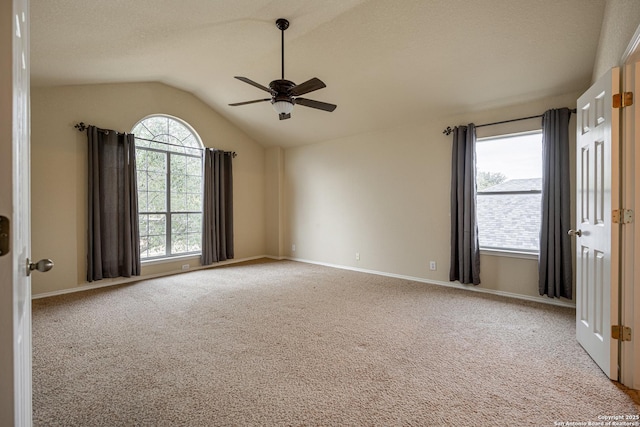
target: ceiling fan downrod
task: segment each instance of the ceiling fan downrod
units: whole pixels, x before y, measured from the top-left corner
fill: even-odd
[[[282,75],[281,79],[284,80],[284,31],[289,27],[289,23],[288,19],[280,18],[276,20],[276,24],[277,28],[281,30],[281,63]]]

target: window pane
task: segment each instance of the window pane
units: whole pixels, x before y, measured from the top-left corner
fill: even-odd
[[[188,252],[187,236],[184,234],[173,234],[172,237],[171,253],[176,254]]]
[[[194,137],[192,133],[191,135],[184,139],[182,142],[183,145],[191,147],[198,148],[200,147],[195,137]]]
[[[172,218],[171,229],[172,234],[184,234],[187,230],[187,224],[188,214],[172,214],[171,217]]]
[[[148,172],[147,175],[148,182],[147,186],[149,191],[166,192],[166,174],[162,172],[158,173],[159,172]],[[139,189],[140,191],[140,186]]]
[[[485,138],[478,140],[476,147],[476,167],[478,176],[484,173],[489,174],[502,174],[503,180],[512,179],[542,178],[542,163],[541,132],[530,133],[492,138]],[[477,191],[482,191],[479,187]],[[492,182],[495,184],[500,182]]]
[[[477,199],[478,224],[479,240],[482,247],[498,249],[517,249],[527,251],[539,251],[539,237],[541,221],[540,209],[541,203],[541,194],[516,194],[496,195],[478,194]]]
[[[183,193],[172,193],[171,198],[171,211],[174,212],[183,212],[187,211],[186,200],[185,194]]]
[[[199,252],[201,249],[201,220],[202,214],[198,213],[196,214],[172,214],[172,248],[171,252],[174,254],[192,252]]]
[[[157,116],[155,117],[151,117],[145,120],[144,123],[145,126],[154,137],[153,139],[159,135],[166,134],[168,130],[168,118],[161,116]]]
[[[186,197],[186,202],[185,210],[190,212],[201,211],[202,207],[202,195],[200,194],[187,194]]]
[[[149,211],[148,206],[148,193],[146,192],[139,192],[138,195],[138,208],[139,212],[147,212]]]
[[[149,236],[148,241],[148,256],[151,257],[161,256],[166,254],[166,235],[159,236]]]
[[[166,192],[148,192],[148,208],[147,212],[166,212]]]
[[[141,258],[145,258],[164,255],[166,252],[166,215],[154,215],[142,214],[139,216],[140,232],[140,244]]]
[[[202,214],[198,213],[196,214],[188,214],[188,232],[191,233],[201,233],[202,227]]]
[[[148,223],[149,235],[156,235],[160,236],[160,235],[164,236],[166,233],[166,215],[148,215]]]
[[[147,169],[150,171],[153,171],[165,174],[167,169],[166,165],[167,159],[167,154],[155,151],[147,151],[148,165]]]
[[[142,123],[133,128],[132,132],[135,136],[141,138],[145,138],[142,140],[136,140],[136,146],[142,146],[144,147],[149,146],[149,142],[145,140],[153,140],[153,135]]]
[[[188,251],[191,252],[200,252],[201,250],[201,233],[189,233],[188,236]]]
[[[148,237],[146,236],[142,236],[141,234],[140,239],[140,255],[141,259],[147,258],[149,257],[148,248]]]
[[[184,194],[186,191],[186,177],[184,174],[180,175],[181,174],[175,174],[172,169],[171,180],[171,189],[172,193],[179,193]]]
[[[478,223],[479,240],[481,248],[508,249],[535,252],[539,251],[539,237],[541,217],[541,201],[542,161],[541,132],[479,139],[476,148],[477,217]]]
[[[168,133],[172,135],[176,139],[175,143],[179,143],[192,135],[191,133],[183,124],[176,121],[169,121],[169,128]]]
[[[190,193],[195,193],[200,194],[202,191],[201,176],[196,176],[190,175],[186,177],[186,191]]]
[[[139,171],[143,171],[147,169],[148,159],[148,151],[146,150],[137,150],[136,155],[136,169]]]
[[[196,176],[200,177],[202,174],[202,162],[201,158],[188,157],[187,160],[187,174],[192,176]]]
[[[186,175],[186,157],[182,155],[172,155],[171,162],[171,175]]]
[[[136,175],[138,191],[140,192],[144,192],[148,190],[148,185],[147,174],[145,170],[138,169],[137,171],[137,175]]]
[[[144,214],[140,214],[142,215],[139,215],[139,233],[141,236],[145,236],[149,234],[148,227],[148,215]]]
[[[136,163],[137,169],[141,259],[163,257],[186,253],[199,253],[201,248],[202,206],[202,144],[197,136],[188,125],[168,116],[152,116],[143,120],[135,126],[132,132],[136,135]],[[161,142],[167,142],[174,145],[168,145]]]

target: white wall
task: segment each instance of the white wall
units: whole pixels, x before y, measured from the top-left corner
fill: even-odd
[[[540,114],[549,108],[574,107],[578,94],[574,93],[507,108],[477,112],[425,123],[417,123],[373,133],[358,135],[313,145],[286,149],[284,164],[285,186],[285,247],[291,257],[310,261],[401,275],[439,282],[448,282],[450,250],[450,197],[451,137],[442,134],[444,127],[470,123],[480,124]],[[481,255],[481,288],[538,298],[537,260]],[[479,137],[541,128],[541,118],[504,125],[478,129]],[[429,271],[430,260],[437,261],[437,271]],[[575,124],[572,120],[570,134],[574,135]],[[360,261],[356,260],[356,252],[360,253]],[[296,247],[295,253],[290,249],[294,243]]]
[[[264,148],[191,94],[159,83],[119,84],[32,88],[32,255],[33,259],[52,258],[56,265],[49,273],[33,275],[33,294],[38,294],[69,289],[86,284],[87,174],[87,152],[86,133],[79,132],[72,126],[81,121],[101,127],[129,132],[137,121],[150,114],[161,113],[176,116],[190,124],[201,137],[205,146],[237,152],[238,157],[234,159],[234,211],[235,257],[239,259],[263,255],[265,251],[264,192]],[[199,260],[195,258],[163,264],[143,265],[142,276],[180,270],[181,264],[200,265]],[[108,283],[108,278],[97,283]]]
[[[283,203],[283,190],[284,152],[281,147],[270,147],[265,150],[265,226],[266,250],[269,255],[279,258],[284,256],[283,238],[284,228]]]

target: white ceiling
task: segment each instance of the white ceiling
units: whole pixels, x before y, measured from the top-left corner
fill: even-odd
[[[492,107],[498,107],[586,89],[590,83],[604,9],[605,0],[133,0],[31,0],[31,58],[33,86],[120,82],[159,81],[193,93],[264,146],[296,146]],[[274,21],[282,16],[292,23],[285,33],[285,78],[299,83],[318,76],[328,87],[303,96],[339,105],[332,113],[296,105],[291,119],[280,121],[268,102],[235,107],[226,104],[268,97],[266,93],[232,77],[245,76],[263,85],[280,78],[280,33]]]

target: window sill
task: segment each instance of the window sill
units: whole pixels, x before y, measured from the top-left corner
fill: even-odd
[[[480,248],[480,254],[482,255],[504,257],[525,259],[538,260],[539,253],[523,252],[508,250],[486,249]]]
[[[141,260],[141,265],[145,265],[166,264],[167,263],[188,260],[198,260],[202,257],[200,253],[196,254],[192,254],[170,257],[160,258],[156,258],[148,260]]]

